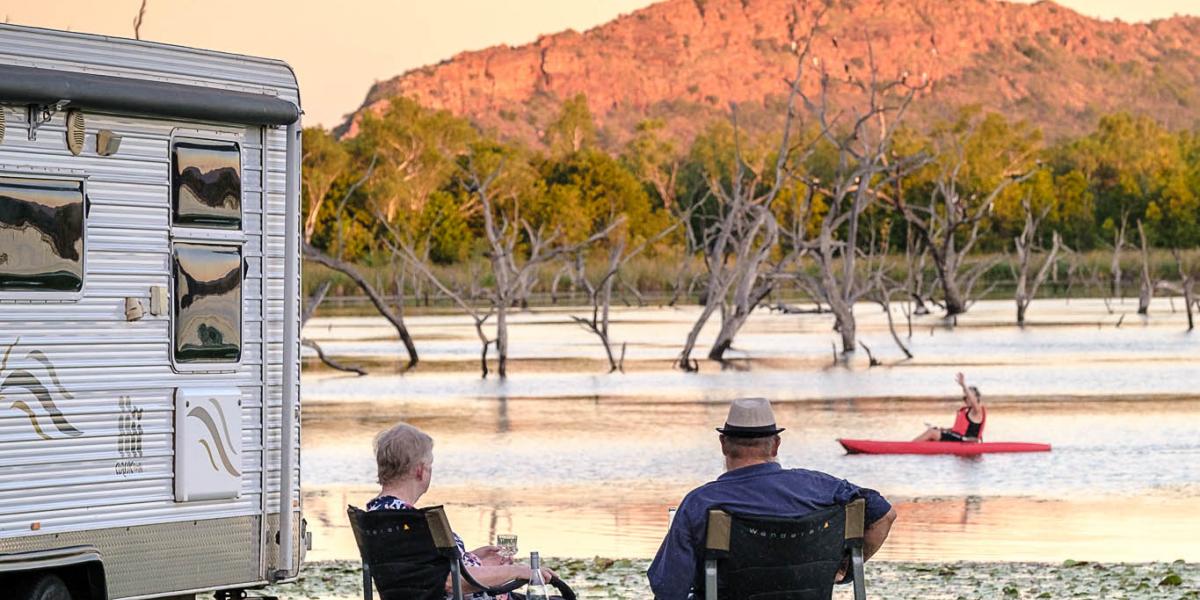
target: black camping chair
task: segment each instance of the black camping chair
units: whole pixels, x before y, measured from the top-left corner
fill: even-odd
[[[705,566],[702,581],[696,586],[707,600],[829,600],[832,596],[834,581],[842,561],[849,561],[855,600],[865,600],[863,537],[865,525],[865,501],[858,499],[848,504],[820,510],[800,518],[781,518],[739,515],[716,509],[709,510],[706,539]]]
[[[450,576],[453,599],[464,599],[463,581],[492,595],[508,593],[527,584],[527,580],[515,579],[494,587],[484,586],[474,579],[464,565],[443,507],[439,506],[417,509],[363,511],[350,505],[347,512],[363,564],[364,600],[372,600],[371,584],[373,580],[382,600],[444,600],[446,579]],[[565,582],[556,578],[549,583],[558,589],[563,600],[576,600],[575,594]]]

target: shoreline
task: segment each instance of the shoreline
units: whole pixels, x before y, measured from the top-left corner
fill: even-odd
[[[1170,562],[1120,563],[1069,560],[1059,563],[1035,562],[901,562],[880,560],[867,563],[866,580],[868,596],[893,600],[988,600],[996,598],[1119,598],[1128,600],[1200,597],[1200,563]],[[618,559],[597,557],[589,559],[544,559],[546,564],[570,584],[580,598],[604,598],[624,600],[642,600],[651,596],[645,576],[649,561],[642,559]],[[348,600],[361,598],[361,568],[356,560],[306,562],[298,582],[265,588],[264,592],[285,600]],[[838,600],[851,597],[849,586],[838,586],[833,596]]]

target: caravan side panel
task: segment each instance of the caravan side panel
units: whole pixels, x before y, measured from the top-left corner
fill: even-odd
[[[65,113],[57,113],[29,140],[24,107],[2,105],[8,130],[0,147],[0,177],[74,177],[85,181],[87,197],[83,246],[86,257],[83,290],[75,299],[0,298],[0,555],[83,544],[97,548],[103,556],[111,598],[148,597],[176,592],[247,586],[265,582],[278,570],[295,571],[299,564],[276,565],[281,440],[298,440],[300,427],[281,433],[282,363],[283,336],[283,236],[285,215],[286,137],[283,129],[225,123],[197,123],[135,115],[86,113],[86,143],[79,157],[67,150]],[[299,104],[295,78],[283,63],[131,41],[0,25],[0,63],[156,80],[273,95]],[[152,299],[165,289],[174,301],[178,244],[216,244],[239,249],[241,265],[239,337],[237,362],[196,367],[177,362],[173,313],[151,314]],[[235,141],[240,155],[241,221],[239,228],[210,234],[202,229],[180,227],[172,215],[172,143],[180,137]],[[238,479],[233,488],[180,501],[176,484],[176,423],[180,410],[193,411],[191,402],[204,403],[193,420],[205,429],[202,459]],[[97,155],[96,135],[106,129],[123,138],[114,156]],[[129,298],[146,309],[141,319],[127,320]],[[205,392],[228,390],[227,402],[206,404]],[[298,522],[298,506],[288,513]]]

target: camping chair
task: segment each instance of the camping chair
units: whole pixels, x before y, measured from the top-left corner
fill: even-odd
[[[420,509],[364,511],[350,505],[347,512],[363,564],[364,600],[373,600],[371,588],[372,579],[382,600],[444,600],[446,579],[450,576],[453,599],[464,599],[463,581],[492,595],[508,593],[527,584],[525,579],[515,579],[494,587],[482,586],[465,567],[443,507],[439,506]],[[549,583],[558,589],[564,600],[575,600],[574,592],[563,582],[556,578]]]
[[[863,537],[865,522],[865,501],[858,499],[846,505],[823,509],[800,518],[778,518],[732,514],[719,509],[710,510],[708,516],[704,572],[700,587],[706,600],[827,600],[831,598],[835,578],[840,565],[848,558],[856,600],[865,600]]]

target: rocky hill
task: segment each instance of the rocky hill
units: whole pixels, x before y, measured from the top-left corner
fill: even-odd
[[[1123,109],[1152,116],[1173,127],[1191,127],[1200,116],[1200,18],[1182,17],[1137,24],[1092,19],[1053,3],[1020,4],[994,0],[833,0],[813,55],[847,73],[865,74],[872,54],[882,76],[925,76],[932,82],[914,118],[928,119],[958,105],[979,104],[1040,125],[1051,138],[1090,130],[1099,115]],[[584,93],[609,145],[622,143],[637,122],[648,117],[663,118],[675,136],[685,141],[712,117],[725,112],[730,101],[763,107],[786,92],[784,80],[795,70],[795,48],[809,33],[815,0],[667,0],[582,33],[567,30],[519,47],[500,46],[466,53],[374,85],[361,110],[378,110],[391,96],[404,95],[467,117],[500,134],[536,143],[562,99]],[[353,136],[355,115],[340,129]]]

